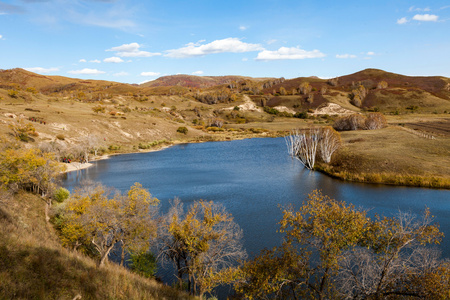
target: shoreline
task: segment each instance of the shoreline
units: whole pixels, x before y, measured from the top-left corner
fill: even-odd
[[[345,171],[330,170],[332,169],[326,166],[318,165],[314,170],[332,178],[348,182],[368,184],[378,184],[398,186],[416,187],[436,189],[450,189],[450,179],[437,176],[421,176],[398,174],[393,173],[387,174],[369,174],[362,172],[351,174]],[[108,159],[112,156],[127,154],[147,153],[161,151],[176,145],[182,144],[201,143],[208,142],[206,141],[173,141],[170,145],[166,145],[156,149],[148,149],[137,151],[133,151],[121,153],[113,153],[96,157],[90,161],[94,162],[99,160]],[[94,165],[92,163],[82,163],[74,162],[69,164],[64,164],[67,169],[61,173],[66,173],[86,169]],[[248,139],[255,138],[270,138],[266,136],[259,137],[251,137]],[[219,140],[213,142],[227,141],[231,141],[229,140]],[[238,138],[230,140],[240,140],[243,138]]]

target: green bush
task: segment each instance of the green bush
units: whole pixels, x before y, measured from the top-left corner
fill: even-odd
[[[136,254],[131,254],[131,256],[129,262],[131,263],[130,266],[132,271],[140,275],[145,277],[150,278],[154,277],[157,267],[156,260],[152,253],[150,252],[146,252],[142,253]]]
[[[180,126],[177,130],[177,132],[184,134],[187,134],[188,133],[188,129],[186,127],[182,126],[181,128]]]
[[[63,201],[67,199],[68,199],[70,195],[70,192],[66,189],[62,187],[60,187],[54,192],[53,199],[59,203],[65,202]]]

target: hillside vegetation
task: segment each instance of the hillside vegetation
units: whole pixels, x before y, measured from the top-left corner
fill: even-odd
[[[45,201],[38,196],[25,192],[20,192],[13,197],[2,194],[0,201],[0,229],[2,233],[0,237],[0,299],[190,299],[188,296],[153,280],[144,278],[132,273],[126,269],[115,264],[110,264],[98,269],[94,260],[76,252],[63,248],[51,224],[45,221]]]
[[[422,225],[405,214],[395,218],[366,218],[363,212],[314,191],[298,211],[285,210],[279,227],[288,240],[281,247],[266,251],[238,268],[230,268],[229,259],[222,259],[233,253],[237,262],[246,256],[239,243],[242,233],[222,206],[209,202],[194,202],[186,212],[176,200],[168,215],[160,215],[144,224],[132,219],[148,208],[152,195],[138,184],[130,188],[130,193],[110,195],[104,187],[97,187],[94,194],[87,185],[66,200],[57,200],[57,175],[68,165],[78,167],[104,154],[148,151],[182,142],[198,142],[259,137],[294,136],[293,128],[299,141],[290,154],[300,158],[306,167],[324,172],[341,179],[365,182],[445,188],[450,188],[450,79],[442,77],[410,77],[372,69],[328,80],[311,77],[286,80],[282,78],[253,78],[237,76],[205,77],[182,75],[164,77],[142,85],[38,75],[21,69],[0,70],[0,182],[2,186],[0,199],[0,298],[35,299],[164,299],[186,299],[188,295],[132,273],[108,261],[109,252],[121,244],[122,254],[149,248],[149,236],[160,239],[157,249],[159,256],[174,264],[181,288],[201,297],[218,285],[235,283],[236,291],[248,297],[345,297],[369,295],[375,299],[391,295],[414,295],[418,297],[448,299],[449,265],[421,245],[438,243],[442,236],[426,210]],[[388,277],[381,269],[364,268],[379,261],[395,269]],[[373,278],[373,284],[354,289],[366,276]],[[361,277],[346,276],[356,267],[361,268]],[[314,255],[321,256],[320,268],[312,268]],[[417,264],[421,255],[431,257],[428,264]],[[327,224],[314,222],[314,213]],[[335,230],[335,240],[329,238],[328,230]],[[306,146],[315,144],[313,154]],[[351,221],[339,222],[349,217]]]

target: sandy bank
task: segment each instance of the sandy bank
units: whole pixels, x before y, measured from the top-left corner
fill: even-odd
[[[90,167],[94,164],[90,163],[86,163],[72,162],[70,163],[64,163],[62,164],[66,167],[66,171],[65,169],[64,173],[85,169]],[[91,161],[104,160],[102,159],[107,159],[110,157],[107,155],[103,155],[105,156],[101,156],[94,159]]]

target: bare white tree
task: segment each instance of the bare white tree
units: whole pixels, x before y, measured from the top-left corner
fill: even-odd
[[[339,149],[341,145],[341,141],[340,134],[331,127],[325,127],[320,130],[319,150],[320,156],[322,160],[326,163],[330,163],[332,154]]]
[[[309,131],[300,132],[299,130],[293,130],[289,136],[285,137],[289,155],[298,159],[306,168],[311,170],[314,168],[318,145],[320,138],[320,129],[314,128],[310,128]]]

